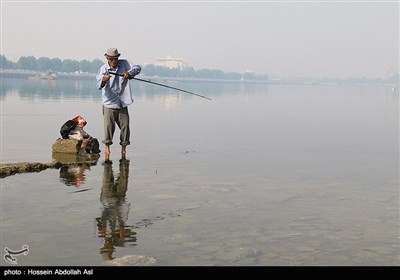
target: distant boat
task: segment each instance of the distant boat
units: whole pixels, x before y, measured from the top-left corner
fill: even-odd
[[[46,72],[38,73],[35,75],[30,75],[29,78],[32,78],[46,80],[56,80],[58,77],[58,75],[56,71],[48,71]]]

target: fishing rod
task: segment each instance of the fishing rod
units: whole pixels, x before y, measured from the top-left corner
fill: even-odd
[[[132,79],[157,85],[172,89],[173,89],[187,93],[211,100],[211,98],[198,94],[181,89],[175,87],[169,86],[162,84],[154,82],[150,80],[141,79],[139,78],[133,77]],[[121,73],[117,73],[112,71],[108,71],[109,74],[120,76],[125,76]]]

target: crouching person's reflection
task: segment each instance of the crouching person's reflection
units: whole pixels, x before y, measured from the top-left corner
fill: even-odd
[[[77,188],[79,188],[83,183],[84,185],[85,178],[85,174],[84,174],[86,170],[90,170],[90,164],[88,163],[76,163],[78,164],[68,165],[62,166],[60,169],[60,179],[65,185],[69,186],[73,186]]]
[[[132,231],[130,227],[125,224],[128,218],[130,204],[126,200],[126,194],[128,185],[129,169],[129,161],[127,160],[121,159],[119,163],[119,174],[115,177],[113,171],[112,162],[108,161],[103,164],[104,168],[102,189],[101,191],[100,200],[102,204],[102,213],[101,217],[96,218],[98,233],[98,237],[103,238],[103,246],[100,250],[100,253],[105,260],[111,260],[115,251],[115,247],[122,247],[126,245],[136,245],[136,232]]]

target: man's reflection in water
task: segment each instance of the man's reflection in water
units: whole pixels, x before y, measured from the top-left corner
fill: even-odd
[[[104,242],[100,252],[105,260],[109,260],[113,259],[113,252],[115,252],[115,247],[122,247],[127,244],[132,246],[136,246],[136,232],[132,231],[130,227],[125,225],[127,220],[130,207],[130,203],[126,202],[126,194],[128,185],[129,169],[129,160],[121,159],[119,162],[119,173],[115,178],[112,166],[112,162],[108,161],[102,164],[104,167],[102,188],[100,198],[102,205],[102,215],[96,219],[98,231],[98,237],[102,238]]]

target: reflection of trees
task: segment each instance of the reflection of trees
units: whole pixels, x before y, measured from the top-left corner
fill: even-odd
[[[18,94],[21,99],[25,101],[44,100],[66,100],[70,99],[89,100],[101,101],[101,97],[97,88],[93,84],[93,79],[85,80],[65,80],[61,79],[55,80],[25,79],[18,79],[17,83],[12,79],[2,79],[2,91],[0,91],[0,100],[6,96]],[[247,91],[267,90],[266,85],[230,83],[216,83],[206,82],[184,81],[185,80],[178,81],[163,79],[157,79],[153,81],[169,86],[172,86],[203,95],[212,97],[227,94],[233,95],[242,94],[244,90]],[[145,100],[159,100],[166,97],[181,99],[182,95],[186,99],[197,98],[192,95],[163,87],[137,81],[131,81],[131,83],[136,89],[135,96]]]
[[[98,91],[93,85],[93,80],[52,80],[30,79],[18,79],[16,83],[14,79],[6,79],[2,79],[2,90],[0,94],[4,96],[17,93],[22,100],[62,100],[76,98],[84,100],[101,100],[101,96]]]
[[[122,247],[126,244],[136,246],[136,232],[132,231],[131,227],[125,225],[127,220],[130,207],[130,203],[126,202],[126,193],[128,184],[129,170],[129,160],[120,160],[119,165],[119,173],[115,178],[112,166],[112,162],[106,162],[103,164],[104,168],[103,175],[103,183],[100,198],[102,205],[102,212],[101,217],[96,218],[98,233],[98,237],[102,238],[104,243],[102,248],[100,248],[100,252],[105,260],[111,260],[115,251],[115,247]]]

